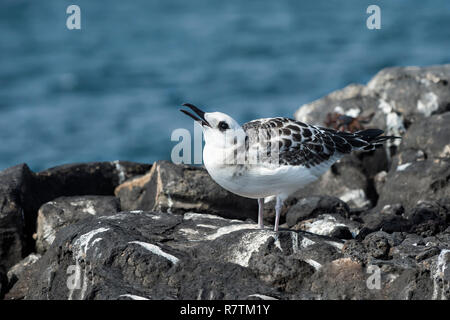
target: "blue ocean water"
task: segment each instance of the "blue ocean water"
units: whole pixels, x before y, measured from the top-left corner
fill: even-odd
[[[172,130],[184,127],[193,131],[193,122],[178,111],[182,102],[198,104],[208,111],[219,110],[226,112],[242,123],[258,117],[291,116],[299,106],[352,83],[365,83],[382,68],[391,66],[441,64],[450,62],[450,2],[446,0],[425,1],[329,0],[304,1],[292,0],[263,1],[169,0],[100,1],[86,0],[47,0],[43,1],[1,0],[0,6],[0,170],[25,161],[34,171],[69,162],[124,160],[147,162],[170,158],[171,149],[177,143],[170,140]],[[66,8],[74,3],[81,8],[81,30],[67,30],[66,25]],[[366,26],[367,8],[371,3],[381,7],[381,30],[368,30]]]

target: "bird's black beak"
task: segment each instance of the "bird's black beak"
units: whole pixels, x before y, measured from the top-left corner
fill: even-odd
[[[194,111],[199,117],[199,118],[191,113],[185,110],[181,109],[179,110],[194,119],[195,121],[199,122],[202,126],[206,126],[211,127],[211,126],[204,117],[205,113],[195,106],[189,103],[184,103],[181,105],[188,107]]]

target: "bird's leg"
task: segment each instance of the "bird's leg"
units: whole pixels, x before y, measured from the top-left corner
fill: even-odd
[[[278,230],[280,215],[283,204],[283,198],[282,200],[280,196],[277,196],[276,199],[276,203],[275,207],[276,215],[275,220],[274,231],[277,232]]]
[[[263,229],[264,225],[263,224],[263,216],[264,202],[264,198],[258,198],[258,227],[261,229]]]

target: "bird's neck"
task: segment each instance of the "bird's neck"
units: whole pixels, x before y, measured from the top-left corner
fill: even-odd
[[[245,163],[245,156],[246,152],[245,147],[245,142],[241,143],[231,144],[225,146],[221,146],[213,144],[206,143],[203,152],[203,158],[204,164],[206,168],[217,168],[233,166],[233,165]]]

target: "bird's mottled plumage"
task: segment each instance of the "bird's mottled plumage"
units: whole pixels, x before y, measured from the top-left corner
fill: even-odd
[[[181,110],[202,125],[205,141],[205,147],[203,151],[203,158],[205,167],[213,179],[226,190],[245,197],[257,199],[259,204],[258,219],[259,226],[263,228],[263,198],[276,195],[276,214],[274,231],[278,230],[280,211],[284,201],[289,195],[316,180],[328,170],[331,165],[345,155],[355,150],[369,151],[389,139],[398,138],[390,136],[380,136],[384,131],[377,129],[371,129],[363,130],[352,133],[310,125],[292,119],[280,117],[254,120],[240,126],[236,121],[226,114],[219,112],[206,113],[191,104],[184,104],[195,112],[198,117],[187,111]]]
[[[338,157],[356,150],[370,151],[387,139],[392,137],[377,137],[384,132],[378,129],[370,129],[353,133],[339,131],[332,129],[309,125],[299,121],[288,118],[277,117],[254,120],[243,124],[242,129],[246,132],[248,137],[247,148],[254,146],[261,148],[267,148],[269,154],[272,144],[278,144],[279,152],[279,165],[288,165],[297,166],[302,165],[308,168],[315,166],[327,161],[331,158]]]

